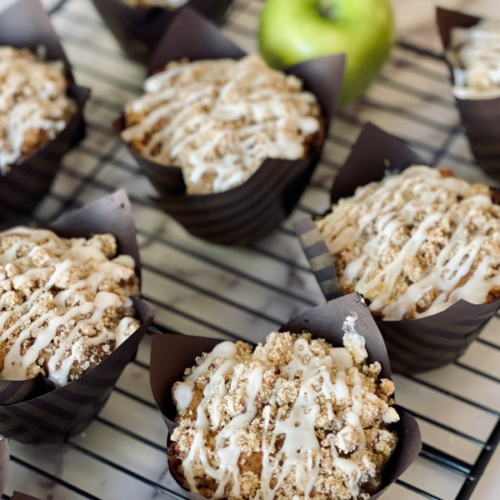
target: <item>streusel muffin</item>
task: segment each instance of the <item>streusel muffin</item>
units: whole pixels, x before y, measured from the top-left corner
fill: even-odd
[[[397,445],[397,435],[389,426],[400,418],[393,406],[394,383],[388,379],[378,379],[382,367],[378,362],[368,365],[364,338],[355,332],[356,315],[348,316],[344,325],[344,348],[334,348],[324,340],[312,338],[310,334],[271,333],[265,344],[255,348],[243,342],[221,342],[213,351],[198,358],[195,366],[186,370],[184,381],[173,385],[172,393],[177,409],[177,427],[171,436],[172,442],[168,452],[171,470],[184,488],[209,498],[221,498],[231,500],[285,500],[315,498],[367,499],[381,487],[381,472]]]
[[[116,239],[110,234],[96,235],[89,239],[79,238],[65,239],[48,230],[32,230],[22,226],[0,233],[0,379],[23,380],[32,378],[42,373],[59,387],[78,378],[101,362],[140,327],[140,322],[133,317],[135,313],[130,296],[139,294],[138,278],[134,271],[135,262],[129,255],[117,255]]]
[[[310,148],[319,143],[324,129],[319,105],[315,96],[302,90],[302,82],[297,77],[270,69],[259,55],[251,55],[238,60],[226,59],[190,62],[186,60],[169,63],[164,70],[148,78],[144,85],[146,94],[126,106],[126,127],[122,133],[122,139],[145,157],[162,165],[181,167],[188,194],[207,194],[225,191],[242,184],[255,172],[266,158],[295,160],[307,157]]]
[[[455,82],[454,91],[455,96],[462,99],[485,99],[500,98],[500,21],[483,21],[469,28],[456,27],[452,29],[450,44],[447,56],[453,67],[454,78]]]
[[[75,105],[66,95],[67,82],[62,62],[45,62],[27,49],[18,49],[8,46],[0,46],[0,173],[5,173],[12,165],[29,157],[47,142],[55,138],[66,126],[76,111]]]
[[[397,175],[388,175],[380,182],[374,182],[357,189],[353,197],[341,199],[332,208],[332,212],[316,222],[334,260],[339,283],[342,293],[360,292],[369,301],[371,312],[385,320],[415,319],[439,313],[462,299],[474,304],[489,303],[500,299],[500,206],[494,203],[489,189],[486,185],[469,183],[456,177],[448,170],[414,165]]]

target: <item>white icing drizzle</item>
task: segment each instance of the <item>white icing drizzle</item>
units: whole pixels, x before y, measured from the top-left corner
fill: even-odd
[[[23,235],[23,238],[0,255],[0,264],[5,266],[6,272],[15,268],[9,261],[14,261],[21,246],[30,243],[36,243],[29,254],[29,258],[42,249],[49,250],[56,258],[49,264],[54,269],[48,281],[33,292],[28,300],[8,311],[4,310],[8,294],[4,292],[0,297],[0,342],[5,342],[19,328],[26,325],[27,320],[32,322],[20,332],[5,356],[4,367],[0,375],[1,379],[14,380],[26,380],[28,368],[38,360],[40,352],[48,347],[55,339],[59,328],[74,320],[74,326],[65,338],[60,339],[59,345],[48,361],[48,378],[58,386],[67,384],[70,371],[80,351],[87,347],[114,340],[116,349],[127,337],[127,329],[135,320],[127,316],[120,320],[117,332],[108,331],[103,325],[101,333],[93,337],[86,337],[80,334],[83,326],[97,324],[109,308],[131,307],[132,303],[128,297],[123,298],[114,293],[96,290],[104,278],[111,278],[117,282],[121,280],[115,268],[124,266],[118,262],[125,261],[130,263],[128,256],[122,256],[116,261],[107,263],[112,267],[102,267],[107,259],[99,247],[100,243],[97,239],[91,245],[85,245],[85,239],[74,240],[72,245],[65,244],[53,232],[46,230],[33,230],[23,227],[16,227],[10,230],[0,233],[0,237]],[[58,292],[53,298],[46,295],[45,302],[38,302],[43,293],[50,292],[64,272],[72,268],[80,268],[90,260],[101,261],[96,272],[72,285],[67,289]],[[45,267],[28,268],[24,273],[13,276],[13,285],[17,289],[30,281],[38,279],[41,273],[48,271]],[[66,300],[77,291],[74,302],[80,302],[80,292],[96,294],[93,301],[71,306],[66,306]],[[21,354],[23,344],[30,336],[37,329],[36,338],[23,354]],[[48,303],[54,304],[58,310],[50,309],[35,320],[31,320]],[[5,324],[13,316],[19,314],[20,318],[6,330]],[[0,291],[3,285],[8,287],[6,274],[2,273],[0,277]],[[85,319],[80,317],[91,315]]]
[[[500,21],[484,21],[469,28],[456,27],[452,29],[450,48],[447,55],[450,62],[453,66],[455,84],[454,89],[455,96],[460,99],[494,99],[500,97]]]
[[[270,432],[271,406],[275,404],[280,387],[277,383],[268,405],[263,407],[264,426],[262,440],[262,461],[261,488],[254,499],[272,500],[286,477],[293,473],[298,484],[304,484],[304,500],[309,498],[320,471],[320,446],[315,431],[315,423],[321,409],[316,400],[321,392],[327,397],[328,418],[342,425],[342,420],[335,416],[331,401],[332,397],[337,403],[351,397],[352,401],[344,415],[345,427],[337,436],[342,441],[346,432],[356,430],[359,435],[359,451],[365,446],[365,434],[360,422],[360,415],[363,408],[361,380],[350,353],[344,348],[331,348],[329,356],[321,358],[314,356],[306,339],[300,338],[294,342],[292,359],[281,372],[281,376],[290,380],[300,375],[300,388],[298,396],[287,418],[283,418],[285,408],[279,407],[274,427]],[[215,452],[219,459],[219,468],[211,467],[207,457],[205,435],[212,426],[218,427],[220,423],[218,405],[227,392],[224,376],[234,368],[231,391],[235,390],[243,371],[242,364],[235,366],[234,356],[236,351],[233,343],[223,342],[212,351],[184,382],[176,384],[173,393],[178,410],[186,409],[192,401],[192,391],[195,383],[218,358],[219,363],[204,389],[204,397],[197,407],[196,430],[188,455],[182,462],[184,474],[191,492],[197,493],[194,471],[195,459],[199,458],[207,475],[219,482],[213,498],[222,498],[227,496],[226,488],[232,478],[232,496],[238,497],[240,492],[238,463],[241,451],[238,445],[238,441],[257,414],[256,398],[263,382],[263,368],[259,365],[250,372],[246,393],[246,410],[232,419],[215,435]],[[356,498],[359,492],[360,467],[353,462],[339,457],[335,443],[335,433],[330,435],[334,467],[344,473],[352,496]],[[356,335],[364,341],[355,330],[356,314],[346,318],[344,329],[347,335]],[[351,395],[346,383],[346,370],[352,370],[354,383]],[[210,413],[212,421],[208,420],[205,410],[207,404],[215,405]],[[282,447],[276,452],[276,441],[280,435],[284,437]],[[330,369],[336,367],[336,382],[332,383],[330,377]],[[319,394],[312,386],[320,378],[322,382]],[[276,484],[271,487],[272,479]]]
[[[341,201],[318,225],[333,257],[342,250],[363,240],[363,245],[357,258],[349,262],[339,281],[341,286],[353,282],[355,290],[371,300],[370,310],[382,312],[385,320],[399,320],[414,308],[416,318],[432,315],[444,310],[461,299],[477,304],[486,302],[489,291],[500,284],[500,274],[490,272],[500,264],[500,254],[497,249],[500,243],[500,214],[497,206],[493,205],[490,196],[485,194],[468,195],[471,184],[454,177],[442,177],[438,169],[422,166],[413,166],[398,175],[389,175],[379,183],[373,183],[358,189],[353,197]],[[450,237],[439,246],[435,243],[430,244],[438,254],[434,266],[416,280],[398,297],[394,297],[395,282],[406,272],[406,267],[429,240],[429,233],[444,222],[449,225]],[[413,227],[411,234],[397,249],[397,254],[381,264],[384,253],[406,227]],[[427,310],[419,313],[415,308],[417,303],[431,290],[437,291],[438,295]],[[463,287],[459,282],[466,276],[468,280]]]
[[[63,71],[63,66],[61,62],[44,62],[26,49],[17,49],[6,46],[0,46],[0,173],[5,173],[9,167],[19,160],[22,156],[32,152],[41,145],[39,139],[33,140],[33,134],[43,131],[51,140],[64,129],[70,116],[74,113],[75,105],[65,96],[67,84]]]
[[[301,91],[301,84],[298,79],[270,69],[259,56],[253,55],[236,61],[228,59],[199,61],[185,64],[173,63],[162,72],[148,78],[144,83],[145,95],[129,104],[127,110],[129,114],[146,114],[141,120],[123,131],[122,136],[126,142],[143,141],[148,134],[153,134],[141,149],[141,154],[161,164],[181,167],[189,193],[208,188],[203,183],[210,183],[209,190],[215,192],[225,191],[242,183],[252,175],[265,158],[299,159],[306,156],[305,139],[319,130],[320,123],[317,117],[319,110],[316,99],[311,93]]]

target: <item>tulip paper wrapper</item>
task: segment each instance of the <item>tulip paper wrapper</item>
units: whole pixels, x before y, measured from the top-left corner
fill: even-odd
[[[478,164],[491,176],[500,181],[500,98],[492,99],[461,99],[455,98],[460,113],[462,122],[470,142],[470,146]],[[449,49],[452,29],[456,27],[469,28],[479,23],[482,19],[459,12],[437,7],[437,22],[443,46],[446,51]],[[454,79],[452,67],[448,62],[452,83]]]
[[[41,375],[31,380],[21,381],[0,380],[0,435],[25,443],[57,442],[79,433],[90,423],[104,405],[121,373],[133,357],[153,318],[153,313],[149,306],[138,298],[133,298],[134,306],[142,326],[101,363],[78,379],[60,388],[56,388],[52,382]],[[119,252],[133,257],[136,264],[136,272],[140,278],[140,261],[129,200],[123,190],[101,199],[82,208],[65,214],[48,227],[61,237],[90,237],[94,234],[103,233],[111,233],[116,237]]]
[[[282,327],[279,331],[297,333],[301,333],[306,330],[315,338],[325,339],[335,347],[343,347],[343,333],[342,326],[347,316],[357,313],[356,331],[365,338],[369,362],[379,361],[382,366],[381,378],[391,378],[391,369],[384,341],[360,294],[351,294],[305,312],[294,318]],[[195,359],[204,352],[209,352],[222,340],[210,338],[188,336],[177,334],[155,334],[152,339],[151,360],[151,384],[154,397],[164,417],[167,427],[171,433],[176,426],[174,422],[176,411],[171,395],[173,384],[183,379],[184,369],[195,365]],[[398,433],[398,443],[394,453],[383,471],[381,491],[370,498],[376,500],[388,486],[401,476],[415,459],[421,450],[421,440],[418,426],[414,418],[401,407],[396,407],[401,420],[393,427]],[[169,469],[168,488],[182,496],[194,500],[205,499],[201,495],[188,492],[181,487]]]
[[[312,150],[307,158],[298,160],[266,159],[259,168],[244,184],[224,192],[204,195],[187,195],[181,168],[161,165],[144,157],[127,145],[128,149],[160,194],[156,204],[194,235],[212,242],[230,245],[245,245],[271,232],[290,214],[305,188],[318,162],[323,142],[323,138],[320,145]],[[217,27],[193,11],[186,9],[179,14],[162,40],[149,65],[150,73],[172,61],[186,57],[192,60],[230,58],[239,59],[246,54],[225,37]],[[333,114],[343,77],[344,55],[336,55],[313,60],[288,68],[287,73],[296,75],[305,82],[305,88],[316,95],[321,106],[327,130]],[[112,124],[119,135],[126,126],[123,117]]]
[[[411,374],[442,367],[456,360],[478,336],[484,326],[493,316],[500,305],[499,301],[489,304],[475,305],[462,300],[444,311],[427,317],[411,320],[389,321],[375,320],[385,340],[392,367],[395,372]],[[414,164],[423,164],[419,157],[401,141],[368,123],[363,129],[346,162],[335,178],[331,193],[331,204],[335,203],[341,198],[353,196],[357,186],[363,186],[371,182],[381,181],[388,172],[398,173]],[[313,272],[327,301],[341,295],[333,260],[327,246],[315,224],[311,219],[297,221],[294,225],[295,231]]]
[[[38,498],[22,493],[18,492],[14,492],[12,496],[11,495],[10,500],[39,500]]]
[[[224,15],[231,3],[231,0],[189,0],[184,7],[178,9],[155,7],[149,9],[145,8],[129,6],[122,0],[91,0],[106,24],[117,40],[119,44],[129,57],[143,63],[147,63],[158,44],[164,32],[180,12],[186,8],[191,8],[208,18],[218,23],[222,22]]]
[[[13,165],[8,173],[0,176],[0,219],[13,221],[32,212],[48,192],[59,168],[62,156],[79,143],[85,136],[85,125],[83,115],[84,106],[90,94],[90,90],[75,84],[68,60],[46,13],[38,0],[20,0],[0,15],[0,45],[9,45],[19,48],[27,48],[35,52],[39,46],[45,46],[47,61],[64,61],[66,77],[69,83],[67,93],[76,105],[76,112],[63,131],[27,159]]]

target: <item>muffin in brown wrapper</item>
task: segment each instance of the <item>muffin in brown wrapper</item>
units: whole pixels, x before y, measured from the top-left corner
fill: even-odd
[[[40,147],[37,151],[26,159],[15,163],[5,175],[0,174],[0,220],[14,221],[32,212],[48,192],[57,173],[63,156],[85,138],[85,126],[83,111],[90,94],[90,90],[75,84],[69,63],[57,36],[44,9],[38,0],[20,0],[0,15],[0,45],[8,45],[18,48],[26,48],[36,53],[38,47],[44,46],[47,61],[63,61],[65,68],[65,73],[68,83],[67,94],[76,104],[76,112],[66,126],[56,137]]]
[[[488,175],[500,180],[500,97],[492,99],[465,99],[455,98],[456,104],[460,114],[462,122],[469,140],[471,149],[478,163]],[[446,52],[450,46],[452,29],[456,27],[467,28],[474,26],[480,22],[481,18],[460,12],[437,7],[437,22],[443,46]],[[452,65],[448,62],[452,83],[454,78]]]
[[[182,7],[175,9],[157,7],[147,8],[130,6],[121,0],[92,0],[94,5],[123,50],[131,58],[146,64],[157,46],[164,32],[179,13],[185,8],[191,8],[217,23],[222,22],[224,15],[231,4],[231,0],[190,0]]]
[[[241,185],[223,192],[200,195],[187,195],[181,167],[161,165],[144,157],[127,144],[129,150],[160,194],[156,202],[161,208],[194,235],[212,242],[229,245],[245,245],[264,236],[277,227],[290,214],[305,188],[319,160],[324,140],[323,133],[318,144],[312,144],[307,158],[298,160],[266,159],[252,176]],[[185,8],[172,24],[159,45],[149,64],[150,74],[170,62],[186,58],[193,60],[230,58],[239,60],[246,54],[225,37],[217,27],[191,10]],[[285,73],[295,75],[303,81],[305,90],[312,92],[317,97],[325,123],[325,135],[333,115],[343,76],[344,55],[336,55],[312,60],[288,68]],[[125,122],[123,117],[113,123],[115,131],[119,134],[125,129]]]
[[[130,362],[153,319],[153,313],[150,307],[138,297],[132,297],[136,315],[142,325],[134,333],[98,365],[77,379],[59,388],[55,387],[54,383],[40,374],[36,378],[23,381],[0,380],[0,434],[15,440],[26,443],[59,442],[82,431],[93,419],[105,404],[115,384],[125,367]],[[61,237],[89,237],[94,234],[109,233],[115,236],[119,253],[132,256],[136,264],[135,270],[140,279],[140,261],[129,200],[124,190],[101,199],[82,208],[65,214],[52,224],[49,228]]]
[[[391,379],[391,369],[384,341],[370,313],[359,294],[352,294],[331,301],[326,304],[309,310],[297,316],[281,327],[280,332],[302,333],[304,331],[310,332],[313,338],[324,339],[335,347],[343,347],[343,324],[347,316],[357,313],[356,331],[365,338],[369,364],[379,361],[382,367],[380,377]],[[173,334],[155,334],[152,341],[151,360],[151,384],[154,397],[163,415],[170,434],[177,427],[174,421],[176,410],[172,397],[172,388],[175,382],[182,380],[185,369],[195,365],[195,359],[203,353],[211,351],[222,340]],[[379,498],[383,493],[413,462],[421,450],[421,441],[419,429],[416,420],[402,408],[395,405],[401,420],[391,427],[398,433],[398,442],[395,450],[382,472],[382,488],[370,498]],[[174,492],[193,500],[202,500],[204,496],[186,491],[177,481],[169,467],[169,477],[168,488]],[[171,443],[169,437],[167,447]]]
[[[418,319],[391,321],[375,320],[384,338],[393,370],[399,373],[413,374],[441,367],[453,362],[462,355],[467,348],[477,337],[488,321],[493,317],[500,306],[500,301],[483,304],[474,304],[461,300],[442,312]],[[381,130],[369,122],[364,127],[346,162],[335,179],[331,192],[331,204],[335,203],[341,198],[352,196],[357,187],[366,185],[371,182],[381,181],[388,172],[398,173],[415,164],[423,164],[422,159],[400,140]],[[310,219],[298,221],[294,224],[295,231],[313,272],[327,300],[341,296],[333,259],[326,244],[315,223]]]

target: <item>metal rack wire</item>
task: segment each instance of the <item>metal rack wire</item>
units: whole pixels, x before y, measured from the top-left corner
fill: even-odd
[[[144,70],[123,55],[88,0],[62,0],[51,10],[52,20],[63,41],[79,83],[93,88],[93,95],[87,109],[88,136],[82,145],[68,155],[52,190],[36,213],[36,219],[46,223],[71,207],[78,206],[124,186],[133,204],[143,264],[143,296],[157,308],[156,329],[227,338],[260,340],[292,316],[323,301],[321,295],[291,229],[291,221],[324,210],[328,203],[329,187],[365,121],[370,120],[409,142],[431,165],[446,165],[468,180],[485,180],[471,160],[450,93],[446,69],[439,55],[400,42],[380,78],[361,101],[339,113],[325,149],[324,157],[292,217],[275,233],[243,250],[218,247],[196,240],[155,207],[149,198],[155,192],[116,138],[109,124],[121,111],[125,102],[139,93]],[[41,498],[98,500],[172,498],[166,478],[165,440],[166,430],[149,389],[150,336],[145,337],[136,360],[127,367],[103,412],[84,433],[61,446],[29,447],[12,442],[12,459],[7,494],[17,489]],[[408,408],[419,420],[425,445],[419,459],[385,496],[384,500],[467,500],[471,497],[500,441],[500,318],[495,318],[461,359],[447,368],[413,377],[395,376],[398,402]],[[223,30],[247,51],[255,51],[256,29],[263,0],[236,0]]]

